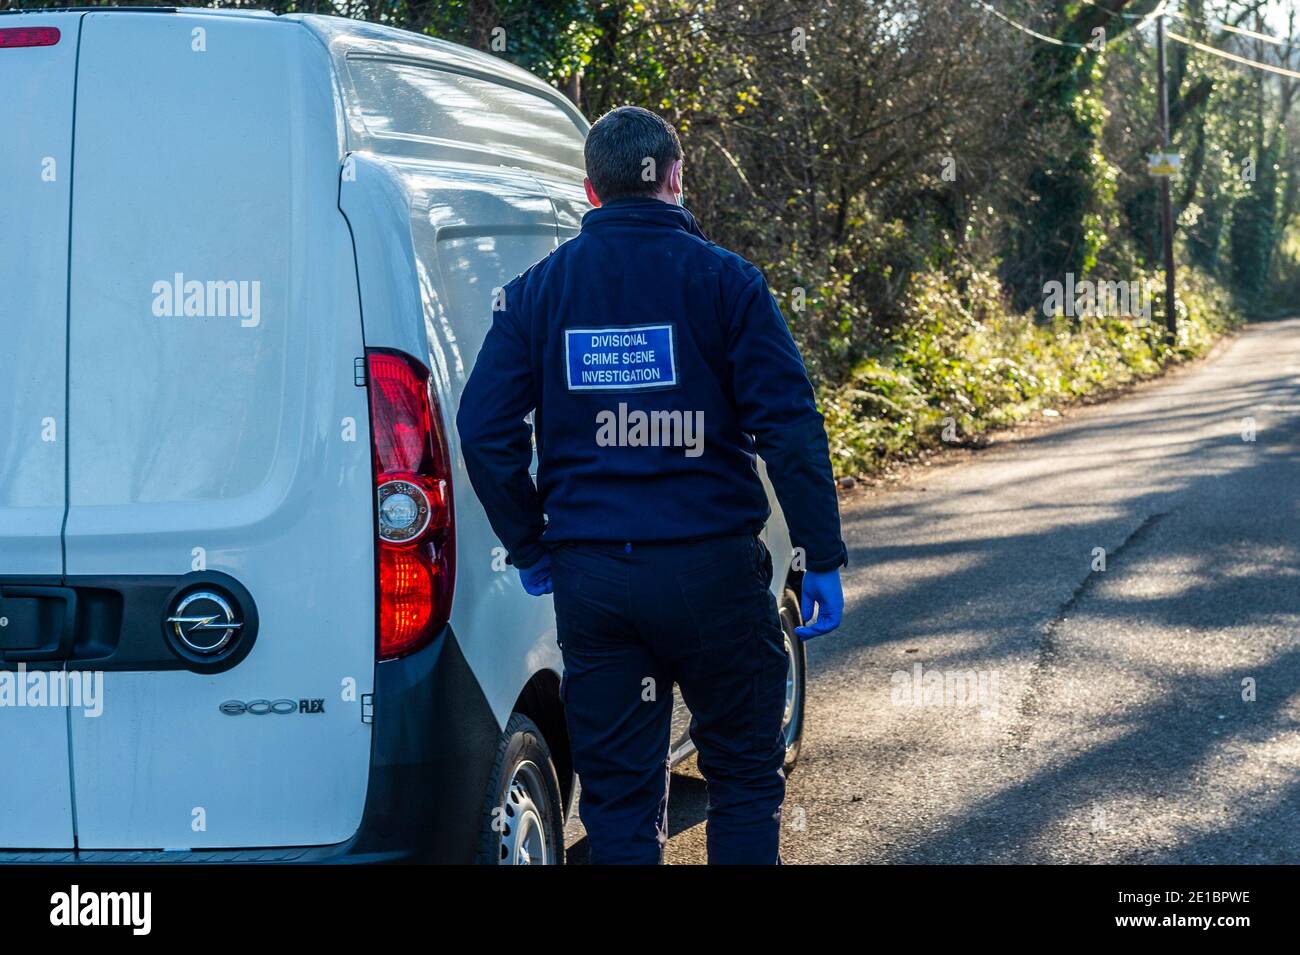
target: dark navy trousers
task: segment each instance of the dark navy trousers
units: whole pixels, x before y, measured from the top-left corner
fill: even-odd
[[[784,790],[782,721],[788,660],[771,583],[772,559],[759,537],[745,534],[686,543],[568,543],[551,546],[557,630],[565,668],[562,691],[575,768],[581,781],[580,816],[587,831],[593,864],[656,864],[661,862],[666,836],[672,687],[677,683],[692,714],[690,732],[708,788],[707,839],[709,862],[727,864],[776,864],[779,860],[779,834]]]

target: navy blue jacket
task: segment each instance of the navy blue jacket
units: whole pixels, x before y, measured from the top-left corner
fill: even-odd
[[[796,547],[803,547],[807,570],[826,571],[847,562],[825,432],[800,355],[761,272],[740,257],[707,241],[689,212],[658,199],[618,199],[584,215],[581,232],[507,285],[461,400],[457,423],[467,472],[494,530],[518,567],[529,567],[541,558],[546,544],[568,541],[650,542],[692,539],[759,531],[771,513],[754,457],[761,454]],[[532,456],[527,415],[534,412],[538,465],[536,488],[528,473]]]

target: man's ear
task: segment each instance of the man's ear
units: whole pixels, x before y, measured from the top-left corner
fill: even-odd
[[[672,160],[669,172],[669,190],[674,200],[683,193],[683,159]]]
[[[584,188],[588,199],[593,207],[599,207],[601,204],[600,198],[595,191],[589,178],[584,177]]]

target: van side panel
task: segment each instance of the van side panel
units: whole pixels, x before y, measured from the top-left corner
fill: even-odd
[[[446,393],[455,397],[444,405],[445,416],[454,423],[462,391],[492,320],[497,290],[555,249],[554,219],[549,204],[533,179],[506,169],[460,168],[447,164],[421,180],[418,208],[428,208],[430,214],[412,216],[412,236],[424,272],[436,277],[436,294],[425,307],[430,323],[430,352],[436,354]],[[515,567],[504,564],[504,553],[471,486],[454,427],[450,443],[457,485],[463,492],[456,497],[457,528],[458,594],[450,620],[466,657],[503,728],[523,686],[540,670],[562,671],[551,598],[538,599],[523,592]]]
[[[366,345],[410,350],[430,367],[454,464],[453,481],[457,536],[457,580],[451,620],[454,636],[480,685],[499,725],[503,728],[522,688],[539,669],[561,669],[551,600],[526,596],[490,527],[465,472],[454,424],[461,391],[491,322],[495,291],[555,248],[555,226],[550,204],[533,178],[514,170],[454,163],[404,162],[367,154],[351,156],[356,179],[342,183],[342,206],[353,228],[363,298]],[[389,223],[396,195],[406,197],[399,229]],[[405,276],[397,270],[397,262],[410,263]],[[422,333],[420,342],[412,342],[412,329]]]
[[[66,431],[66,302],[69,204],[72,179],[72,117],[79,14],[53,13],[5,17],[5,27],[54,26],[62,32],[54,46],[0,49],[0,218],[0,440],[0,580],[43,576],[57,582],[63,570],[61,531],[64,512]],[[9,768],[0,787],[0,848],[67,848],[73,844],[66,708],[61,706],[18,707],[12,698],[0,710],[0,752]],[[16,680],[15,663],[5,664],[0,653],[0,679]],[[0,647],[7,645],[0,627]]]
[[[69,577],[183,575],[203,569],[228,574],[250,591],[261,623],[249,656],[223,673],[142,667],[106,672],[104,714],[70,720],[79,844],[84,848],[202,848],[332,844],[348,839],[360,823],[367,788],[371,732],[362,719],[362,696],[373,689],[375,640],[373,486],[366,391],[354,382],[354,361],[364,354],[350,235],[336,204],[341,156],[329,59],[320,44],[298,23],[280,19],[118,12],[85,15],[78,91],[76,188],[72,229],[70,477],[66,546]],[[230,715],[223,702],[320,701],[320,707]]]
[[[410,230],[411,202],[404,177],[386,163],[366,153],[352,153],[347,160],[348,173],[340,183],[339,206],[349,224],[354,246],[366,346],[396,349],[427,363],[428,343],[420,278]]]

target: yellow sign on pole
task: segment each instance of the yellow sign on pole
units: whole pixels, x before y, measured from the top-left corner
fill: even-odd
[[[1155,176],[1166,176],[1171,177],[1180,173],[1182,157],[1179,153],[1153,153],[1148,155],[1148,173]]]

